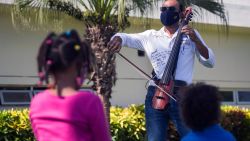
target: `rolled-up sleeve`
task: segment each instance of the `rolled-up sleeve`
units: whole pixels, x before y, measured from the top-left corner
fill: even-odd
[[[196,56],[199,58],[199,62],[205,66],[209,68],[213,68],[215,64],[215,57],[213,52],[210,48],[206,48],[208,49],[209,58],[207,59],[202,56],[198,51],[196,51],[198,55]]]
[[[212,49],[209,48],[204,41],[198,32],[195,30],[196,33],[198,37],[206,48],[208,49],[208,55],[209,55],[208,59],[204,58],[199,52],[197,49],[195,49],[196,55],[200,63],[209,68],[213,68],[215,65],[215,56],[212,50]]]

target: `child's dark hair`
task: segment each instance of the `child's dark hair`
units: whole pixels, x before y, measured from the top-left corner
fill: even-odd
[[[63,71],[73,64],[75,62],[77,66],[78,74],[79,76],[82,75],[82,71],[85,71],[85,73],[90,73],[92,70],[92,54],[91,49],[89,45],[86,41],[81,41],[78,34],[75,30],[71,30],[58,35],[57,36],[54,32],[48,34],[48,35],[42,43],[39,50],[37,58],[40,82],[41,84],[44,80],[48,85],[49,81],[49,77],[48,79],[49,74],[53,74],[57,72]]]
[[[218,88],[214,86],[205,84],[203,83],[196,83],[198,84],[193,84],[183,91],[183,93],[181,101],[181,111],[183,119],[187,126],[196,131],[201,131],[212,124],[219,123],[221,110],[220,112],[220,103],[221,97],[220,99]]]

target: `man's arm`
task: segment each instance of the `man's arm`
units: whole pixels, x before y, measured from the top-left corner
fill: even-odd
[[[183,33],[189,36],[192,41],[194,42],[196,49],[196,53],[199,60],[202,64],[208,67],[212,68],[214,66],[215,62],[214,55],[211,49],[207,47],[207,46],[197,31],[196,31],[191,27],[187,25],[182,28],[182,33]]]
[[[195,42],[196,48],[199,52],[201,56],[202,55],[205,59],[209,59],[209,53],[207,52],[209,52],[207,48],[201,41],[197,36],[196,39],[193,40],[194,44]]]
[[[140,50],[144,50],[144,48],[143,44],[145,41],[145,37],[150,35],[150,31],[145,31],[145,32],[133,34],[122,33],[118,33],[113,36],[108,44],[109,48],[112,52],[119,52],[122,46],[126,46],[127,47],[136,49]]]
[[[198,37],[197,32],[195,32],[193,28],[189,26],[184,26],[182,29],[182,33],[183,33],[189,36],[191,40],[195,43],[196,47],[201,55],[206,59],[210,58],[209,57],[208,49],[207,48],[201,40],[199,36]]]

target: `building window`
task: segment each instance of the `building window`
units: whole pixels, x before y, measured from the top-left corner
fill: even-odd
[[[220,91],[220,93],[222,97],[222,101],[225,102],[234,102],[234,96],[233,91]]]
[[[242,104],[246,103],[250,104],[250,91],[238,91],[238,101],[241,105],[242,102]]]
[[[47,89],[47,87],[33,87],[32,92],[33,96],[34,96],[39,93]]]
[[[27,90],[2,90],[1,92],[0,90],[1,104],[4,105],[26,105],[30,103],[32,96],[31,91]]]
[[[222,97],[222,104],[237,105],[250,105],[250,90],[234,89],[232,90],[221,90],[220,93]]]
[[[32,87],[0,87],[0,107],[1,105],[6,106],[25,106],[30,104],[32,97],[33,97],[40,92],[41,92],[47,89],[47,87],[34,87],[30,86]],[[84,87],[79,90],[89,91],[93,92],[93,90],[89,87]]]

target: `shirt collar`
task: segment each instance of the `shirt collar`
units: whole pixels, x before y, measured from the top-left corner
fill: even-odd
[[[161,34],[168,37],[169,38],[170,38],[164,30],[164,25],[160,30]],[[174,39],[176,37],[179,30],[179,27],[171,38],[172,39]]]

